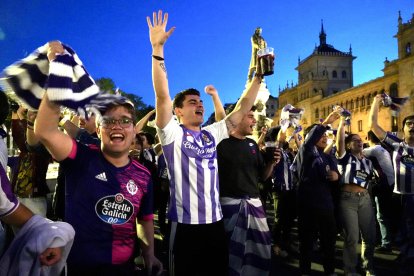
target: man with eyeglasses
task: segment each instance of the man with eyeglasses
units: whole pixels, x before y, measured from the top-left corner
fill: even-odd
[[[156,101],[156,122],[157,130],[162,146],[170,177],[170,199],[168,216],[171,222],[170,247],[170,275],[228,275],[228,257],[222,210],[219,200],[219,191],[216,145],[222,140],[229,137],[229,133],[233,132],[246,114],[250,111],[259,90],[262,78],[261,72],[257,72],[246,91],[241,97],[234,111],[222,120],[206,127],[201,128],[204,118],[204,107],[198,90],[191,88],[178,93],[172,102],[170,94],[164,57],[164,45],[175,28],[165,31],[169,14],[160,12],[153,12],[153,21],[147,17],[152,49],[152,72]],[[173,119],[172,110],[177,116],[179,123]],[[215,90],[214,86],[208,86],[208,90]]]
[[[378,124],[378,112],[380,103],[384,97],[380,94],[375,97],[372,104],[369,119],[369,127],[379,139],[393,149],[392,155],[392,159],[394,167],[395,180],[394,185],[394,196],[398,197],[398,201],[400,205],[402,220],[400,232],[397,241],[400,247],[399,265],[400,269],[400,275],[414,275],[414,115],[407,116],[403,120],[402,129],[404,136],[402,140],[385,131]]]
[[[66,176],[66,193],[65,218],[74,228],[76,232],[75,240],[68,261],[68,275],[131,275],[135,273],[133,260],[136,234],[139,236],[145,264],[150,273],[153,266],[158,269],[159,275],[162,271],[162,264],[155,258],[153,242],[154,236],[152,202],[152,186],[150,173],[142,165],[128,157],[130,145],[135,137],[134,122],[135,114],[134,107],[126,101],[113,102],[100,112],[103,117],[97,117],[96,131],[101,141],[100,148],[92,147],[77,142],[67,135],[58,130],[58,125],[60,112],[60,107],[48,99],[46,94],[40,106],[35,126],[35,133],[62,167]],[[62,45],[58,42],[49,42],[48,58],[52,62],[56,55],[64,52]]]

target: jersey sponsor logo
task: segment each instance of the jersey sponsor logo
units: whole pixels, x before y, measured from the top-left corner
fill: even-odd
[[[414,168],[414,156],[407,154],[409,155],[404,155],[401,157],[401,161],[406,167],[410,168]]]
[[[130,219],[134,212],[134,207],[132,203],[121,194],[120,193],[113,195],[107,196],[99,199],[95,206],[96,213],[100,219],[106,223],[120,225],[126,223]]]
[[[195,138],[190,132],[186,132],[184,136],[184,140],[182,142],[182,149],[183,153],[189,157],[197,158],[197,156],[204,159],[209,159],[215,157],[216,148],[213,139],[209,135],[205,133],[201,133],[201,135]]]
[[[357,184],[362,184],[366,182],[368,178],[368,174],[365,171],[359,170],[356,171],[355,179]]]
[[[107,182],[109,180],[107,180],[105,172],[103,172],[95,176],[96,179]]]
[[[137,193],[138,189],[138,188],[134,181],[133,180],[129,180],[127,184],[126,183],[126,187],[128,191],[131,195],[135,195]]]

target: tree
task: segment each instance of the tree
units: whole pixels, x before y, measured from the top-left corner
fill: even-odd
[[[136,112],[137,118],[135,119],[139,120],[149,112],[155,108],[154,106],[145,104],[142,99],[142,97],[135,94],[125,92],[118,88],[116,86],[114,82],[111,78],[100,78],[96,80],[96,84],[97,84],[101,91],[112,94],[118,93],[123,96],[129,99],[134,105]],[[150,127],[145,126],[143,130],[151,133],[155,136],[155,129]]]

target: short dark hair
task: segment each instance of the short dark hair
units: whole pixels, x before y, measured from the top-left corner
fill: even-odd
[[[2,125],[5,121],[8,116],[9,112],[9,103],[8,98],[5,93],[1,90],[0,91],[0,125]]]
[[[226,113],[227,114],[229,114],[234,111],[235,108],[237,104],[232,104],[227,108]],[[257,110],[257,106],[255,105],[253,105],[249,111],[251,111],[255,112]]]
[[[200,96],[200,92],[196,89],[192,88],[191,88],[184,90],[176,94],[173,101],[173,108],[180,107],[178,108],[182,108],[183,107],[183,103],[187,95],[193,95]]]
[[[408,116],[403,119],[402,125],[402,129],[404,129],[405,123],[406,121],[410,119],[410,120],[414,120],[414,115],[410,115]]]
[[[280,126],[277,126],[269,128],[264,138],[265,142],[272,141],[276,141],[278,134],[281,128]]]
[[[148,144],[153,145],[155,143],[155,139],[153,135],[151,133],[145,132],[143,132],[143,131],[138,134],[141,136],[145,136],[148,143]]]
[[[376,144],[380,144],[381,141],[379,139],[371,129],[370,131],[368,131],[367,135],[367,139],[372,142]]]

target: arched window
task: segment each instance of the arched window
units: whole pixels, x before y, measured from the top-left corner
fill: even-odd
[[[361,98],[361,107],[364,107],[365,105],[365,98],[363,95]]]
[[[398,95],[398,87],[397,83],[392,83],[390,86],[389,90],[390,96],[395,97],[399,96]]]
[[[354,103],[353,100],[351,100],[350,105],[350,106],[351,111],[354,107]]]
[[[345,79],[347,78],[347,74],[345,70],[343,70],[342,73],[342,78]]]
[[[323,70],[322,74],[323,76],[327,75],[327,71],[325,70]]]
[[[337,78],[337,71],[335,70],[333,71],[332,72],[332,78]]]
[[[411,44],[409,41],[406,45],[406,53],[407,55],[411,54]]]
[[[345,109],[349,109],[349,103],[347,99],[345,106]]]
[[[371,94],[368,94],[367,99],[367,105],[370,106],[371,104],[372,99]]]
[[[359,106],[359,99],[357,96],[356,101],[355,107],[358,108]]]
[[[323,111],[323,118],[327,117],[326,116],[326,109],[324,106]]]
[[[319,110],[317,107],[315,110],[315,120],[319,119]]]

